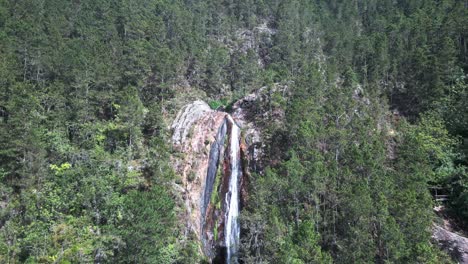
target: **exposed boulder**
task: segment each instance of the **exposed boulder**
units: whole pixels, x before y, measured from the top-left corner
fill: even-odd
[[[192,125],[195,123],[207,113],[211,111],[209,105],[202,101],[198,100],[184,107],[178,114],[171,127],[173,130],[172,142],[174,146],[181,146],[185,145],[185,142],[189,133],[190,129],[192,129]]]
[[[466,264],[468,263],[468,238],[459,235],[439,226],[434,226],[433,233],[433,237],[437,242],[441,248],[448,252],[452,257],[454,259],[459,263]]]

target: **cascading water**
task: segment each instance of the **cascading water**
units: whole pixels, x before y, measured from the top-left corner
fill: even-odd
[[[240,231],[240,227],[238,222],[239,210],[239,183],[242,173],[240,158],[240,129],[231,117],[227,116],[231,124],[230,143],[229,148],[230,152],[229,154],[231,169],[231,173],[229,181],[229,188],[225,198],[226,207],[225,218],[225,242],[227,254],[226,259],[226,264],[237,263],[237,251],[239,243]]]
[[[175,155],[173,164],[176,171],[182,175],[183,193],[187,208],[184,220],[187,219],[187,228],[200,239],[202,253],[213,263],[239,263],[238,251],[240,244],[240,233],[239,214],[241,202],[245,202],[245,189],[247,170],[242,162],[248,153],[248,146],[242,141],[240,128],[229,113],[213,110],[204,101],[196,101],[182,108],[172,126],[173,132],[172,141],[176,150],[184,155]],[[245,115],[238,111],[232,114],[241,124],[245,124]]]

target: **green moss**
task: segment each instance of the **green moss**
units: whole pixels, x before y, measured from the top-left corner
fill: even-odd
[[[217,241],[218,239],[218,221],[216,220],[213,231],[214,237],[214,241]]]
[[[219,186],[221,182],[222,168],[222,164],[220,164],[217,169],[217,174],[216,172],[214,187],[210,200],[212,204],[216,205],[220,198],[219,195]]]
[[[213,100],[209,102],[209,106],[214,110],[219,109],[217,108],[223,107],[226,112],[230,112],[231,111],[234,104],[236,102],[241,98],[244,96],[234,96],[229,99],[225,98],[218,100]]]
[[[224,98],[224,99],[217,100],[213,100],[209,102],[209,106],[214,110],[218,109],[220,107],[224,107],[228,104],[228,100]]]
[[[223,170],[223,165],[221,161],[220,164],[218,166],[217,171],[215,177],[215,179],[213,191],[210,198],[210,202],[214,205],[216,209],[220,209],[221,207],[221,203],[219,195],[219,193],[221,181]],[[225,143],[225,148],[226,150],[227,139],[226,141],[226,137],[224,141]]]

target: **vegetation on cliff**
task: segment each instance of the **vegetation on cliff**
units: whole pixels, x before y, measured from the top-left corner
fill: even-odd
[[[450,261],[429,239],[434,217],[429,186],[443,187],[450,196],[446,206],[461,225],[468,219],[467,129],[468,11],[466,0],[361,0],[290,0],[222,0],[141,0],[76,0],[0,0],[0,263],[192,263],[202,261],[196,240],[181,227],[178,216],[183,206],[175,185],[178,180],[170,165],[169,124],[183,101],[199,95],[214,108],[226,106],[263,86],[269,95],[257,108],[262,129],[265,168],[252,172],[248,202],[241,215],[241,261],[248,263],[439,263]],[[280,92],[273,90],[278,85],[286,87]]]

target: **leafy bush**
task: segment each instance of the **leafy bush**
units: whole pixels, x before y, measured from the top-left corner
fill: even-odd
[[[216,110],[220,108],[220,107],[224,107],[225,108],[228,104],[228,100],[224,98],[224,99],[217,100],[213,100],[209,102],[209,106],[214,110]]]

